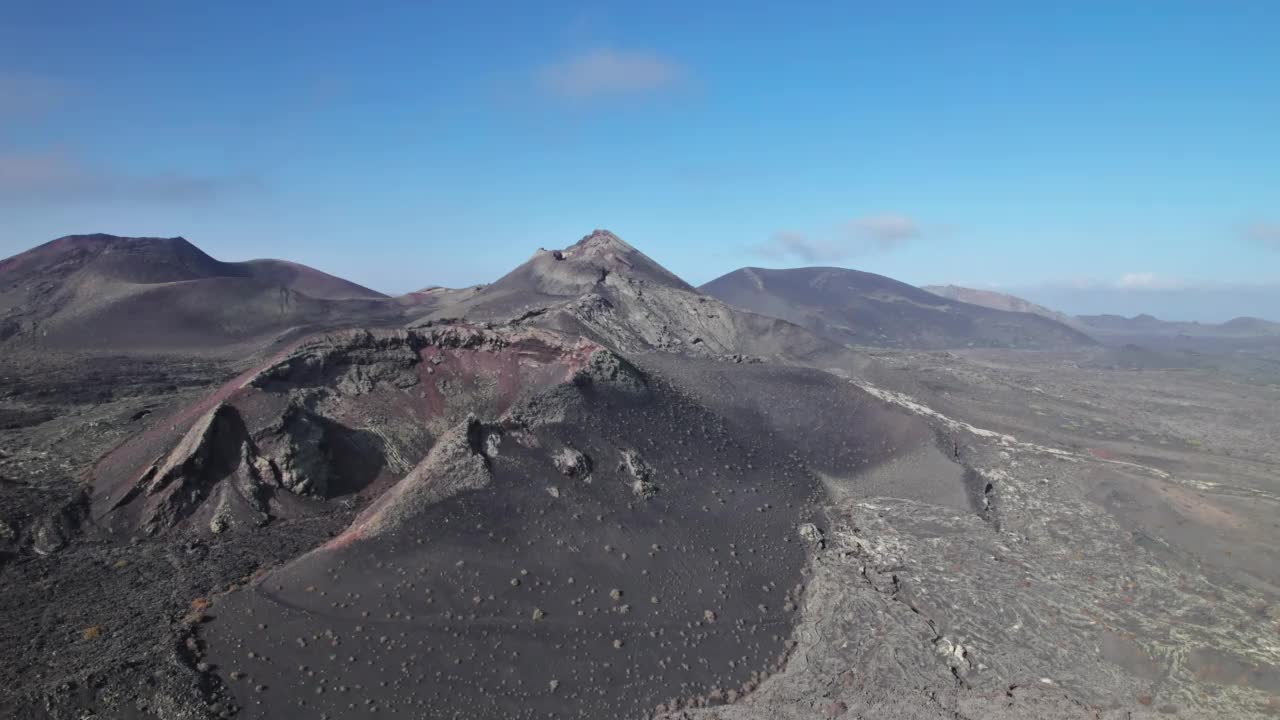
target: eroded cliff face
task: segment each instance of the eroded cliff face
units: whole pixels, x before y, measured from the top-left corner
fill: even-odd
[[[181,527],[214,534],[313,511],[326,501],[357,496],[374,498],[418,466],[442,437],[470,416],[517,427],[536,422],[557,411],[557,394],[580,392],[589,387],[609,387],[636,397],[647,392],[644,377],[623,359],[596,344],[537,330],[489,330],[468,326],[445,326],[411,331],[350,331],[307,340],[114,450],[94,467],[93,519],[113,532],[157,534]]]

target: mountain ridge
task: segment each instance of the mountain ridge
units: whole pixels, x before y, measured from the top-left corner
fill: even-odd
[[[1196,321],[1173,321],[1163,320],[1149,314],[1143,313],[1130,317],[1113,314],[1083,315],[1075,317],[1081,327],[1087,331],[1108,334],[1128,334],[1164,336],[1217,337],[1231,338],[1244,337],[1266,337],[1280,335],[1280,324],[1257,317],[1240,316],[1221,323],[1204,323]]]
[[[1250,338],[1280,335],[1280,324],[1256,317],[1242,316],[1219,323],[1206,323],[1195,321],[1173,321],[1163,320],[1148,313],[1141,313],[1128,317],[1116,314],[1100,314],[1072,316],[1029,301],[1015,295],[954,285],[929,285],[921,288],[942,297],[995,309],[1033,313],[1054,319],[1087,334],[1106,336],[1108,340],[1121,339],[1141,340],[1142,336],[1157,337],[1187,336],[1201,338]]]

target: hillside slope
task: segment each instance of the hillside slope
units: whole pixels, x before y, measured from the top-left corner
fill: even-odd
[[[1057,321],[1028,313],[997,310],[947,299],[883,276],[840,268],[817,267],[782,270],[742,268],[701,286],[702,291],[727,303],[757,313],[787,320],[835,341],[852,344],[930,349],[969,347],[1069,348],[1093,344],[1092,338]]]
[[[931,285],[920,288],[946,299],[1003,311],[1029,313],[1048,318],[1077,329],[1081,329],[1076,319],[1066,314],[1009,294],[952,285],[939,286]]]
[[[66,236],[0,262],[0,340],[12,344],[61,349],[162,350],[209,348],[295,329],[318,329],[355,322],[384,323],[398,316],[397,307],[380,293],[300,264],[277,260],[217,261],[183,238],[130,238],[99,234]]]

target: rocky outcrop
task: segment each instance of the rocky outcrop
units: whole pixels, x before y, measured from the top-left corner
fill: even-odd
[[[247,381],[247,385],[263,389],[293,388],[328,384],[346,395],[359,395],[371,392],[383,382],[402,389],[416,385],[419,380],[413,369],[421,360],[417,351],[435,341],[460,345],[484,341],[479,337],[462,332],[447,333],[437,332],[354,330],[320,336],[302,343],[284,357],[263,369]]]
[[[331,459],[326,451],[325,428],[322,419],[300,407],[292,406],[281,419],[279,430],[261,441],[261,449],[269,471],[283,488],[296,494],[328,498],[331,475]]]
[[[114,506],[118,509],[139,499],[137,526],[149,535],[177,526],[213,495],[223,518],[214,526],[223,529],[248,516],[259,522],[266,520],[264,479],[260,474],[257,455],[239,412],[231,405],[221,403],[198,420],[169,453],[145,472],[133,489]]]
[[[279,421],[254,434],[247,426],[239,408],[223,401],[200,417],[166,455],[143,471],[131,488],[109,506],[106,516],[110,527],[123,523],[150,535],[181,527],[216,534],[239,527],[259,526],[271,520],[285,496],[324,498],[329,495],[334,472],[326,447],[327,431],[324,419],[295,406],[288,408]]]
[[[624,394],[637,398],[647,397],[648,391],[647,382],[640,370],[621,356],[608,350],[601,348],[591,353],[585,367],[579,371],[575,379],[578,383],[588,383],[609,388]]]

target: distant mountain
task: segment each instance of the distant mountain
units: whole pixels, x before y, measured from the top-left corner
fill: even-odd
[[[1255,317],[1238,317],[1217,326],[1222,330],[1233,333],[1256,335],[1280,335],[1280,324]]]
[[[1158,332],[1163,330],[1176,333],[1175,323],[1167,323],[1147,314],[1138,315],[1128,318],[1113,314],[1103,314],[1099,315],[1086,315],[1078,316],[1077,320],[1087,327],[1097,331],[1134,332]]]
[[[1189,323],[1158,319],[1151,315],[1142,314],[1129,318],[1119,315],[1081,315],[1075,320],[1084,331],[1093,334],[1102,340],[1115,341],[1141,341],[1147,338],[1192,338],[1196,340],[1251,340],[1255,338],[1265,338],[1280,337],[1280,324],[1257,318],[1236,318],[1224,323]]]
[[[1253,317],[1239,317],[1221,324],[1161,320],[1149,314],[1141,314],[1130,317],[1112,314],[1070,316],[1012,295],[951,285],[941,286],[923,286],[925,290],[945,298],[996,309],[1037,314],[1057,321],[1114,344],[1147,339],[1186,337],[1201,339],[1242,339],[1280,336],[1280,324]]]
[[[451,319],[536,326],[584,335],[628,351],[676,350],[705,355],[785,355],[811,358],[839,347],[785,320],[736,309],[702,293],[611,232],[598,229],[562,250],[539,249],[530,259],[491,284],[421,313],[412,325],[421,326]]]
[[[1073,327],[1077,326],[1077,321],[1069,315],[1050,309],[1013,295],[953,285],[933,285],[921,287],[922,289],[948,299],[998,310],[1036,314]]]
[[[1253,317],[1239,317],[1220,324],[1195,322],[1165,321],[1148,314],[1142,314],[1129,318],[1117,315],[1105,314],[1080,316],[1076,318],[1083,330],[1102,336],[1140,337],[1144,336],[1161,337],[1220,338],[1227,339],[1280,337],[1280,324]]]
[[[373,323],[399,315],[398,306],[380,293],[303,265],[279,260],[224,262],[214,259],[183,238],[132,238],[97,234],[65,236],[0,262],[0,341],[69,348],[166,350],[214,347],[297,328],[330,327],[357,320]]]
[[[929,348],[984,347],[1061,348],[1095,344],[1090,337],[1056,320],[1025,312],[1010,312],[951,300],[883,276],[842,268],[819,267],[782,270],[742,268],[703,285],[700,290],[732,305],[793,322],[841,343],[899,347]]]

